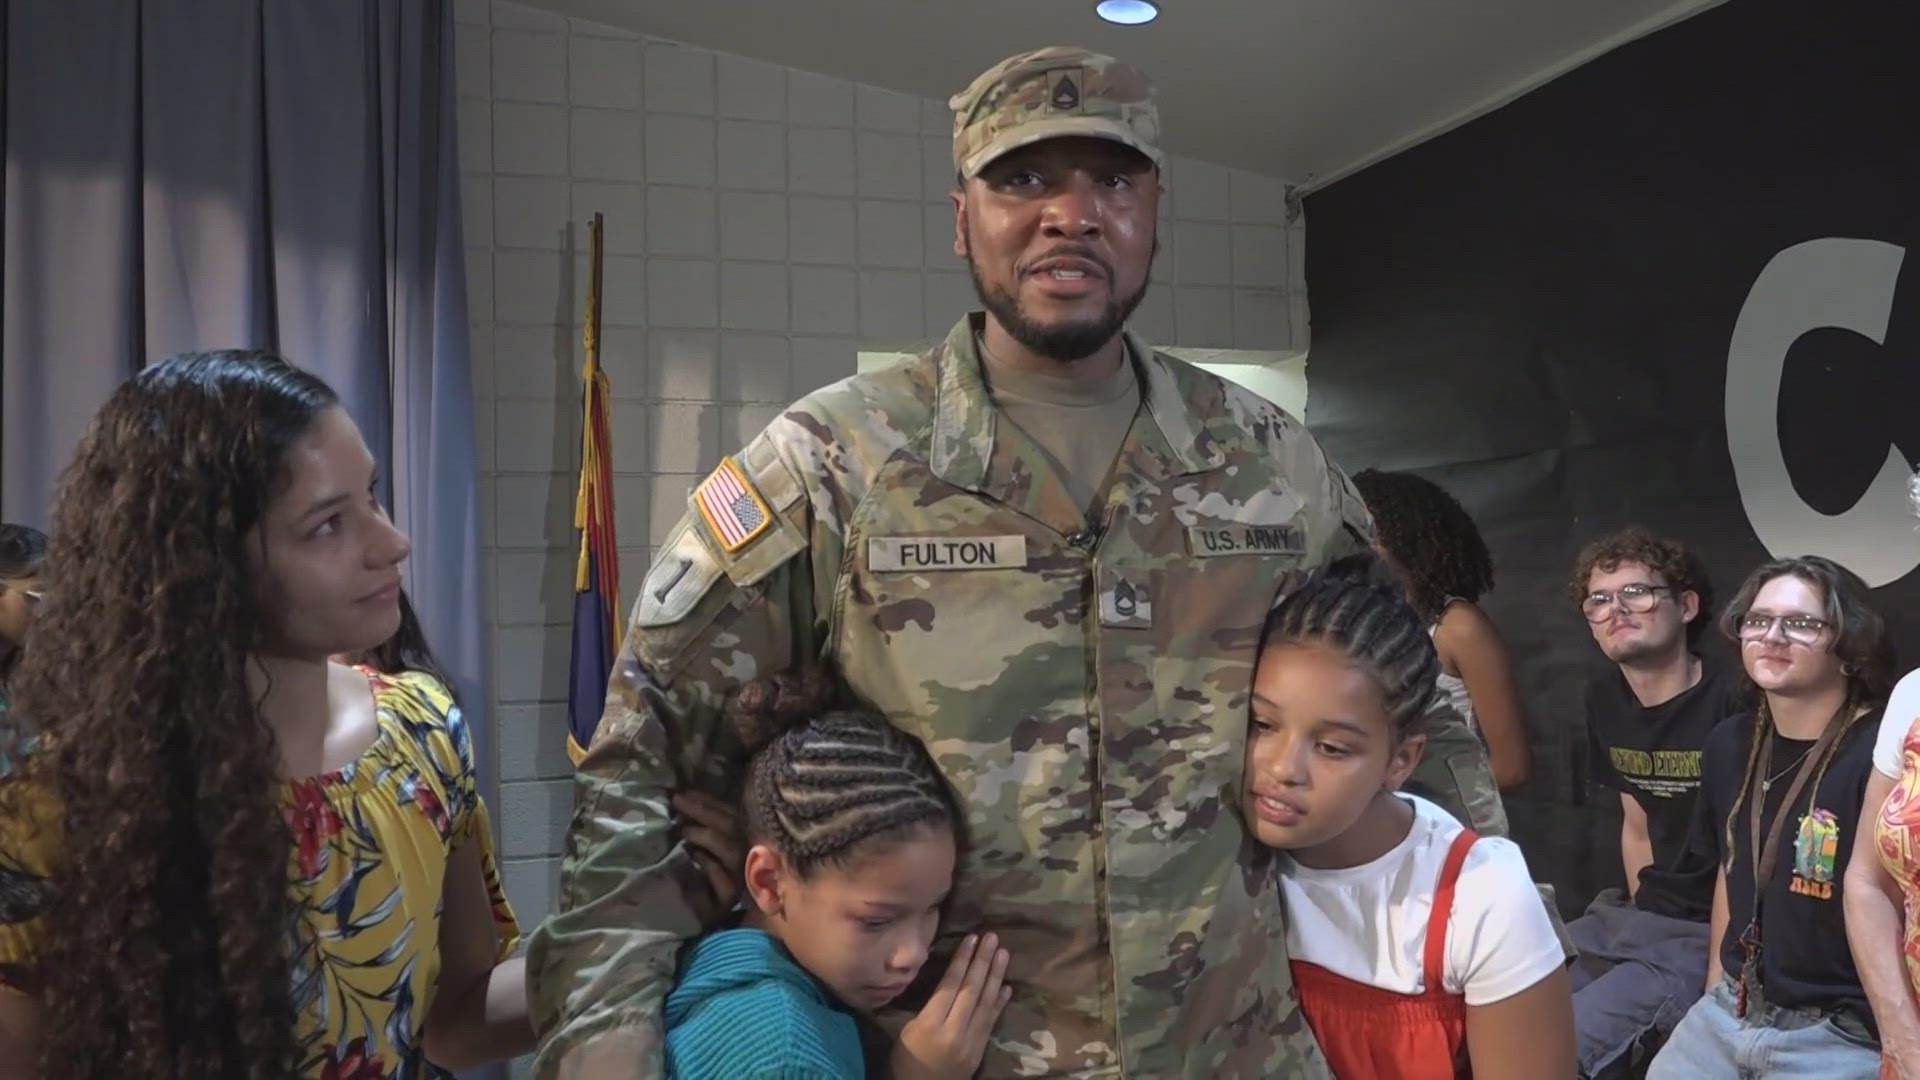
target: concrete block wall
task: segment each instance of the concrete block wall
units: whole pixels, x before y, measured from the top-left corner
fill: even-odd
[[[942,336],[975,298],[952,243],[950,119],[943,103],[648,37],[501,0],[461,0],[456,23],[460,132],[493,642],[501,842],[507,888],[528,926],[550,910],[570,797],[565,707],[575,541],[571,523],[579,434],[580,327],[587,279],[586,223],[595,210],[606,215],[602,357],[612,385],[614,461],[622,578],[629,603],[655,546],[683,512],[686,493],[722,454],[746,442],[789,401],[854,371],[857,350],[912,348]],[[1178,158],[1170,163],[1155,283],[1134,324],[1156,344],[1270,350],[1305,348],[1304,226],[1288,223],[1280,180]]]

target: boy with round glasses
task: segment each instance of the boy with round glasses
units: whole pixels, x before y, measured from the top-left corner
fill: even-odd
[[[1589,544],[1578,557],[1568,588],[1600,650],[1616,667],[1588,685],[1586,697],[1587,732],[1594,773],[1599,782],[1619,793],[1622,808],[1621,855],[1626,888],[1604,890],[1567,930],[1582,954],[1572,970],[1581,1077],[1624,1076],[1636,1056],[1671,1029],[1703,991],[1714,880],[1711,843],[1695,818],[1703,749],[1713,728],[1737,710],[1735,678],[1697,650],[1701,633],[1711,624],[1712,586],[1698,560],[1685,546],[1635,527],[1612,533]]]

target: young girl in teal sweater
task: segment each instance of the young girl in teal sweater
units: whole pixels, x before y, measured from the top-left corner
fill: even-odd
[[[753,753],[739,809],[745,832],[744,880],[751,904],[739,928],[712,933],[695,944],[665,1005],[668,1075],[684,1080],[847,1080],[867,1075],[857,1016],[885,1005],[906,990],[924,964],[954,879],[961,818],[950,789],[922,744],[873,711],[834,706],[832,685],[822,672],[771,675],[744,687],[733,709],[735,720]],[[990,1031],[1011,993],[1002,983],[1008,955],[990,934],[965,939],[925,1008],[903,1028],[888,1070],[899,1080],[964,1080],[978,1069]]]

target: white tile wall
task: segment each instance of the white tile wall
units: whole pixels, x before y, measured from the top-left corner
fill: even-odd
[[[497,98],[493,106],[493,164],[496,174],[565,176],[567,171],[567,146],[566,109],[563,105],[537,103]]]
[[[846,196],[854,193],[855,182],[854,139],[851,130],[793,127],[788,130],[788,180],[791,191],[803,193]]]
[[[793,262],[830,265],[852,265],[856,263],[855,203],[851,200],[795,195],[790,198],[789,234],[790,258]]]
[[[716,398],[718,381],[718,335],[683,332],[655,332],[652,336],[649,354],[647,396],[656,401],[710,401]]]
[[[719,182],[721,188],[784,192],[786,188],[786,129],[783,124],[731,119],[720,121],[718,146]]]
[[[558,160],[570,164],[574,179],[636,181],[645,179],[644,126],[639,115],[621,110],[577,107],[572,110],[565,136],[569,143],[569,152]]]
[[[647,216],[648,252],[655,255],[694,255],[709,256],[715,253],[718,237],[715,192],[706,189],[653,186],[647,191]]]
[[[475,353],[488,565],[493,617],[504,879],[525,921],[537,921],[552,903],[559,841],[570,813],[565,698],[575,541],[572,530],[588,218],[597,210],[607,218],[602,358],[612,384],[615,491],[626,599],[701,476],[799,396],[853,372],[859,348],[900,349],[938,338],[975,302],[964,265],[952,251],[950,120],[943,103],[634,34],[503,0],[457,0],[455,42]],[[1271,349],[1304,346],[1303,230],[1286,221],[1285,189],[1277,180],[1184,159],[1170,161],[1155,283],[1134,325],[1160,344]]]
[[[856,332],[856,303],[857,273],[851,269],[797,266],[792,268],[792,329],[805,333],[844,334],[850,335]]]
[[[642,107],[642,43],[574,34],[568,40],[567,72],[570,102],[575,105],[600,107],[633,111]]]
[[[786,69],[759,61],[722,54],[718,59],[718,101],[720,116],[781,123],[787,120],[787,92]]]
[[[677,328],[711,328],[717,326],[718,314],[717,265],[710,261],[679,259],[652,259],[647,262],[647,302],[653,325]]]
[[[721,265],[721,326],[732,330],[785,331],[789,324],[787,268],[775,263],[729,261]],[[915,333],[920,329],[916,318]]]
[[[786,260],[788,251],[788,198],[784,193],[746,192],[723,192],[719,199],[719,228],[721,253],[724,258],[758,260],[779,264]]]
[[[854,124],[853,112],[854,84],[837,78],[812,73],[787,70],[788,95],[787,100],[788,120],[797,125],[850,127]]]
[[[494,32],[492,39],[492,90],[495,97],[519,101],[565,103],[568,99],[567,37],[561,34],[499,29]]]
[[[715,103],[715,58],[713,52],[663,41],[650,41],[646,47],[645,83],[646,105],[649,111],[712,115]]]
[[[651,114],[646,117],[646,179],[651,183],[712,186],[715,181],[716,167],[715,124],[710,118],[659,114]]]

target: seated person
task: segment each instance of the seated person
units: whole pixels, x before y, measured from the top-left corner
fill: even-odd
[[[1698,559],[1682,544],[1629,527],[1588,544],[1577,558],[1569,590],[1601,652],[1617,667],[1589,684],[1586,696],[1587,731],[1596,778],[1619,793],[1623,816],[1620,844],[1626,889],[1606,889],[1568,929],[1582,955],[1572,970],[1581,1077],[1612,1075],[1631,1067],[1635,1049],[1666,1035],[1702,992],[1706,980],[1709,928],[1716,870],[1705,825],[1691,844],[1704,747],[1712,730],[1739,709],[1735,676],[1698,650],[1701,634],[1711,622],[1712,586]]]
[[[1705,746],[1700,803],[1713,828],[1718,875],[1710,929],[1709,992],[1692,1006],[1649,1067],[1648,1080],[1715,1080],[1723,1077],[1874,1078],[1881,1072],[1878,1036],[1858,972],[1845,942],[1844,882],[1871,762],[1876,721],[1891,677],[1891,651],[1863,580],[1829,559],[1810,556],[1768,562],[1749,576],[1720,622],[1739,641],[1746,678],[1759,692],[1757,710],[1718,726]]]

